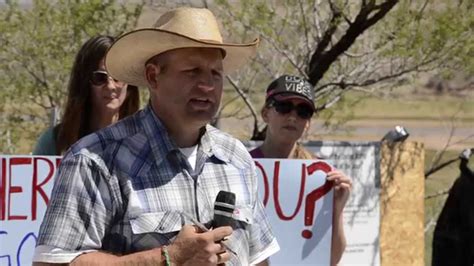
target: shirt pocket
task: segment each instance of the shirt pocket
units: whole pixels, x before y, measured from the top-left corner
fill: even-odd
[[[177,211],[164,211],[161,212],[144,213],[130,220],[131,227],[134,234],[152,233],[152,232],[156,233],[165,234],[180,231],[184,222],[181,213]]]
[[[132,250],[136,252],[138,251],[147,250],[169,244],[176,236],[183,226],[183,219],[181,213],[177,211],[166,211],[160,212],[144,213],[130,219],[130,222],[132,234]]]

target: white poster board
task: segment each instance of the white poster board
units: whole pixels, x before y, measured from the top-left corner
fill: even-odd
[[[347,242],[346,249],[340,262],[340,265],[380,265],[380,245],[379,241],[380,231],[380,142],[329,142],[309,142],[305,146],[319,157],[329,162],[336,168],[351,176],[353,180],[353,187],[351,195],[344,209],[344,226]]]
[[[43,218],[53,185],[53,181],[55,173],[60,161],[60,157],[50,156],[46,157],[40,156],[0,156],[0,265],[31,265],[32,261],[33,253],[37,238],[40,225]]]
[[[341,170],[353,179],[353,186],[351,195],[344,209],[344,227],[347,243],[345,251],[339,265],[380,265],[380,246],[379,242],[380,228],[380,142],[350,142],[314,141],[304,143],[305,148],[311,151],[318,157],[329,163],[337,169]],[[277,219],[272,219],[272,227],[279,228],[285,227],[285,230],[275,230],[278,239],[285,241],[287,236],[286,232],[291,231],[296,233],[301,231],[299,227],[296,228],[286,227]],[[283,249],[278,252],[278,257],[295,257],[297,253]],[[251,142],[244,143],[249,150],[258,146],[261,142]],[[298,263],[294,261],[291,263],[282,263],[278,260],[271,265],[297,265]],[[319,264],[315,262],[303,262],[299,264],[324,265],[329,264]],[[267,213],[271,214],[272,210],[267,207]],[[313,249],[316,256],[320,253]],[[282,190],[280,194],[286,193]]]
[[[329,265],[331,244],[332,228],[333,189],[330,183],[326,181],[326,174],[333,168],[324,161],[310,160],[255,159],[259,184],[259,195],[264,204],[270,223],[280,245],[280,251],[270,258],[271,265],[296,265],[300,264],[323,265]]]

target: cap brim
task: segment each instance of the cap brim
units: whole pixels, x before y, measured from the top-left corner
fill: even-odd
[[[241,67],[251,58],[255,55],[259,41],[257,38],[252,42],[245,44],[219,43],[203,41],[190,38],[186,36],[164,30],[152,28],[146,28],[133,31],[119,37],[108,50],[105,60],[105,65],[109,75],[118,80],[123,81],[129,84],[147,88],[148,84],[145,75],[145,64],[147,60],[156,55],[167,51],[182,48],[212,48],[223,49],[226,53],[225,57],[223,60],[224,73],[229,73]]]
[[[300,99],[304,101],[313,108],[314,111],[315,109],[315,107],[314,102],[303,96],[291,93],[278,93],[280,94],[272,95],[271,97],[278,101],[283,101],[293,99]]]

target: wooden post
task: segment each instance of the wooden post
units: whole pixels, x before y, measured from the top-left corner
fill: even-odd
[[[424,265],[424,155],[425,157],[423,143],[413,142],[403,142],[399,143],[383,143],[381,150],[381,180],[382,184],[381,197],[381,223],[380,234],[381,264],[384,266],[395,265]]]

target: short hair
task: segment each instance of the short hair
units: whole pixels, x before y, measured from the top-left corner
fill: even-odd
[[[145,66],[149,64],[152,64],[160,67],[160,71],[161,73],[166,72],[168,64],[168,54],[167,52],[163,52],[152,57],[145,63]]]

